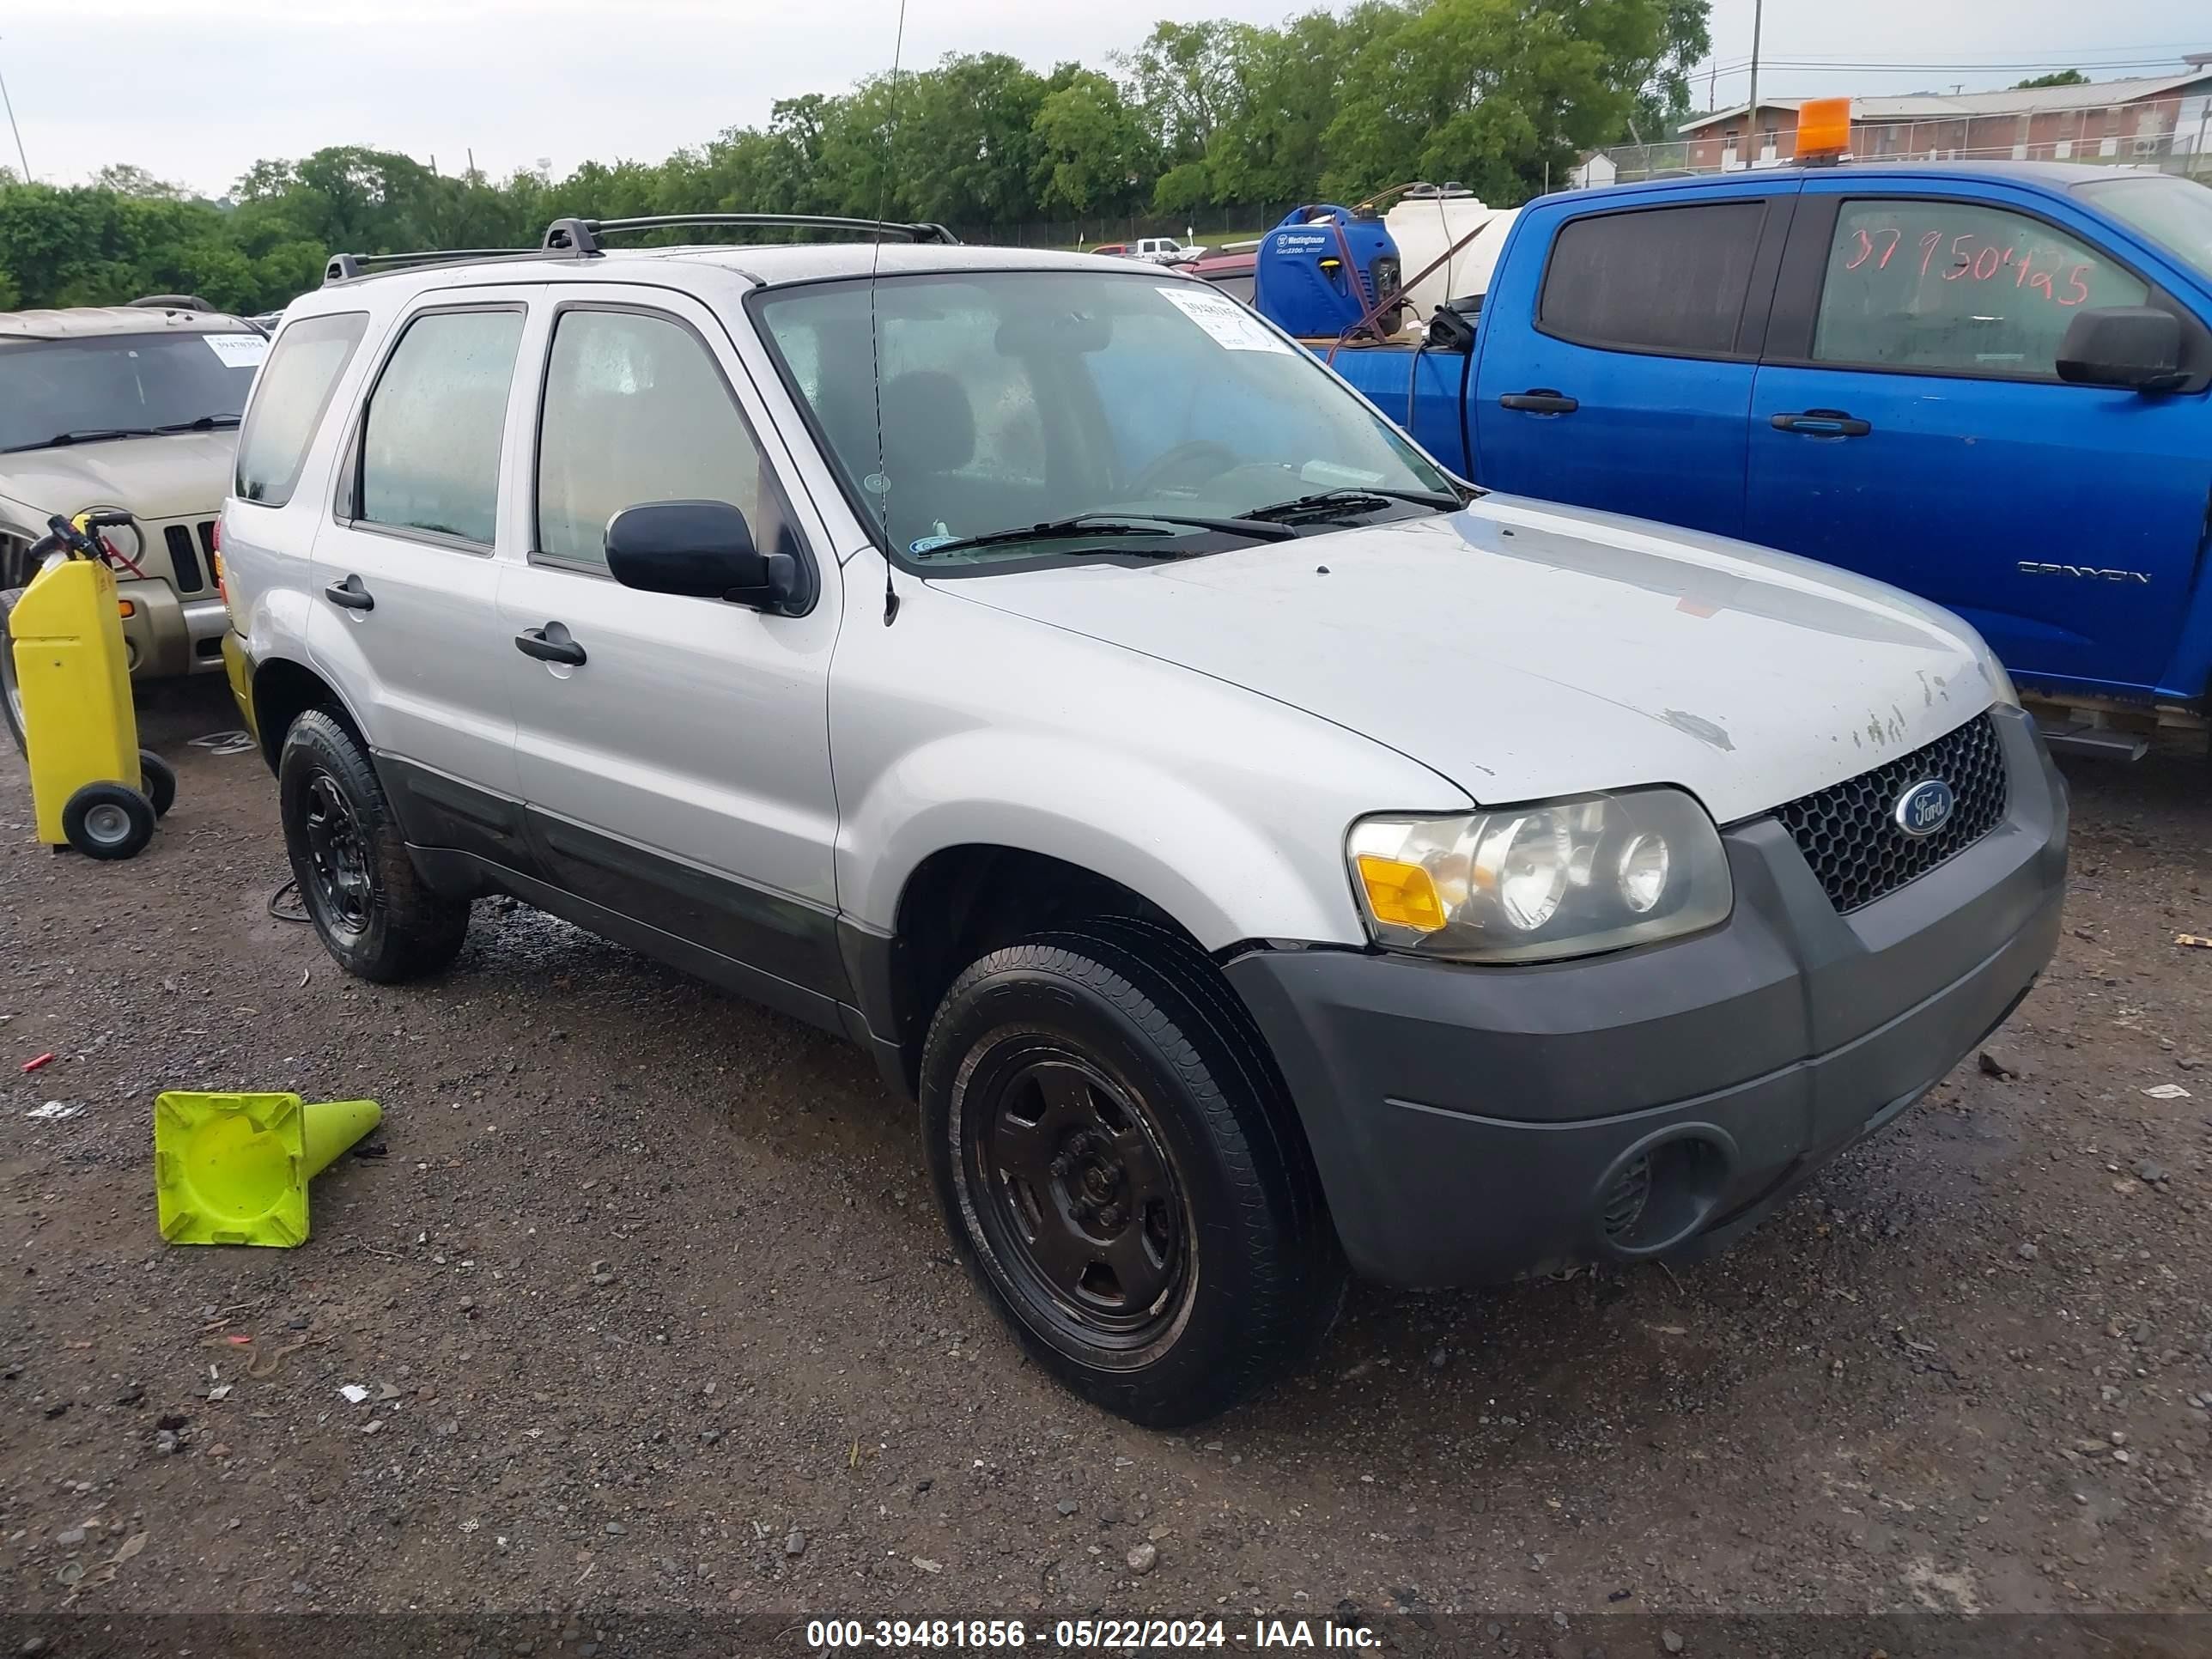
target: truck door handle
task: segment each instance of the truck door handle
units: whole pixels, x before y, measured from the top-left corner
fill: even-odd
[[[517,648],[532,658],[551,663],[580,665],[586,661],[586,653],[583,647],[574,640],[563,624],[555,620],[541,629],[528,629],[518,634],[514,640]]]
[[[1502,395],[1499,399],[1500,405],[1505,409],[1544,414],[1562,415],[1574,413],[1578,408],[1578,400],[1547,388],[1535,388],[1523,392]]]
[[[1856,437],[1869,434],[1873,430],[1869,422],[1838,410],[1816,409],[1802,412],[1778,413],[1771,417],[1771,426],[1778,430],[1804,433],[1808,435]]]
[[[363,612],[374,609],[374,601],[358,574],[349,574],[341,581],[333,582],[326,586],[325,592],[326,599],[340,608]]]

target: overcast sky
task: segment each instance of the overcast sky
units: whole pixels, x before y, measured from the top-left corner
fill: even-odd
[[[34,177],[76,183],[109,162],[133,162],[210,194],[222,193],[257,158],[296,156],[328,143],[362,143],[459,169],[468,156],[495,177],[546,159],[557,174],[586,158],[655,160],[730,126],[763,122],[775,98],[841,88],[890,65],[897,0],[823,0],[810,5],[749,0],[12,0],[0,9],[0,65]],[[2212,49],[2212,8],[2197,0],[1766,0],[1761,89],[1771,94],[1875,93],[2006,86],[2045,66],[2080,65],[2094,76],[2157,72],[2117,66]],[[1004,50],[1042,70],[1070,57],[1097,64],[1139,38],[1152,19],[1224,15],[1269,23],[1297,8],[1281,0],[1143,0],[1121,7],[1046,0],[909,0],[905,62],[919,67],[951,51]],[[1719,100],[1741,101],[1747,89],[1753,0],[1713,0]],[[1915,64],[1901,73],[1785,66],[1788,59]],[[12,136],[0,131],[0,160],[15,162]]]

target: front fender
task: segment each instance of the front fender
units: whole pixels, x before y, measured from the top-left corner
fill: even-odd
[[[933,854],[963,845],[1000,845],[1059,859],[1118,882],[1172,915],[1209,951],[1258,935],[1358,944],[1365,939],[1341,865],[1340,832],[1330,841],[1325,868],[1176,774],[1133,756],[1033,734],[971,730],[927,744],[903,755],[845,815],[837,850],[840,901],[855,921],[885,933],[895,927],[900,895],[911,874]]]

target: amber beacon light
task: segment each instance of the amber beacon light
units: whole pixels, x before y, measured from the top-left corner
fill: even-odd
[[[1848,151],[1850,134],[1850,100],[1845,97],[1808,100],[1799,106],[1797,127],[1797,160],[1805,164],[1833,164]]]

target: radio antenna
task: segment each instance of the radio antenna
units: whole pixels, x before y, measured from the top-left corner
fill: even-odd
[[[891,149],[897,129],[899,79],[906,15],[906,0],[900,0],[887,100],[883,179],[873,238],[868,290],[871,356],[878,463],[874,476],[866,482],[879,507],[885,565],[884,625],[888,627],[895,621],[900,601],[894,585],[889,506],[891,481],[889,474],[883,418],[881,338],[877,308],[880,257],[894,173]]]

